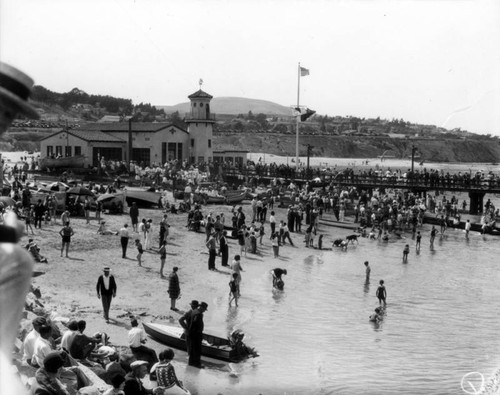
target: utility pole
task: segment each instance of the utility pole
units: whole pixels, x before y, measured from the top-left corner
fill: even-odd
[[[411,161],[412,159],[411,167],[412,175],[414,172],[414,159],[415,153],[418,149],[413,144],[412,146]]]
[[[132,125],[133,117],[130,117],[128,123],[129,123],[128,128],[128,166],[130,172],[132,157],[133,146],[132,141]]]
[[[307,171],[306,169],[307,178],[309,178],[310,160],[310,156],[311,152],[314,147],[312,145],[308,144],[307,145]]]

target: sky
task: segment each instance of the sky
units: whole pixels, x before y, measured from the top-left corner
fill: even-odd
[[[298,0],[182,0],[0,0],[0,60],[19,68],[34,78],[35,83],[57,92],[66,92],[77,86],[88,93],[130,98],[135,104],[146,102],[157,105],[173,105],[188,101],[187,96],[199,89],[200,77],[204,81],[202,89],[215,97],[241,97],[266,100],[289,106],[299,103],[323,115],[397,119],[500,136],[500,0],[352,0],[348,1]],[[298,63],[310,71],[310,75],[302,77],[298,88]]]

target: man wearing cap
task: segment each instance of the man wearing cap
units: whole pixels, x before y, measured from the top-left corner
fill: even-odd
[[[147,366],[148,362],[141,360],[137,360],[130,364],[131,371],[125,376],[125,383],[123,388],[125,395],[140,395],[153,394],[153,390],[145,388],[142,383],[142,379],[147,375],[148,370]]]
[[[31,390],[31,394],[49,394],[60,395],[69,394],[63,385],[58,379],[60,371],[64,365],[64,359],[60,351],[52,351],[44,359],[41,367],[37,371],[35,375],[36,380]]]
[[[188,355],[190,355],[191,347],[191,339],[189,335],[189,328],[191,325],[191,321],[193,312],[197,310],[199,303],[197,300],[193,300],[190,304],[191,308],[191,310],[187,312],[179,319],[179,323],[184,329],[185,336],[186,342],[186,347]]]
[[[15,245],[23,233],[24,224],[19,221],[14,213],[10,212],[4,216],[4,221],[0,228],[0,283],[0,310],[2,314],[0,321],[0,393],[21,393],[23,387],[19,380],[14,376],[9,368],[12,350],[22,312],[31,281],[34,262],[29,253],[19,245]],[[35,109],[28,101],[34,82],[31,78],[17,69],[4,63],[0,62],[0,135],[6,131],[18,114],[37,120],[39,116]]]
[[[110,275],[110,268],[106,266],[103,270],[103,275],[99,276],[96,287],[97,296],[102,302],[104,314],[104,317],[107,323],[109,323],[109,311],[111,303],[113,297],[116,297],[116,292],[117,288],[115,280],[113,275]]]
[[[189,365],[199,368],[205,368],[201,363],[201,352],[203,336],[204,324],[203,317],[203,313],[207,310],[208,304],[202,301],[197,309],[192,312],[191,324],[188,330],[189,330],[189,335],[191,339],[191,351],[189,355]]]

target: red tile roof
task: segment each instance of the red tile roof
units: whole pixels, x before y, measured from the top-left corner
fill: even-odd
[[[189,99],[196,98],[206,98],[211,99],[214,97],[209,94],[205,92],[200,89],[196,92],[188,96]]]
[[[68,133],[69,134],[86,141],[112,142],[121,143],[126,143],[126,141],[120,138],[116,137],[104,132],[96,130],[88,130],[77,129],[73,130],[69,130]],[[67,131],[61,130],[54,133],[40,140],[44,140],[59,134]]]
[[[168,128],[173,127],[187,133],[187,131],[171,123],[163,122],[131,122],[131,128],[132,132],[157,132],[164,129]],[[129,128],[129,122],[117,122],[115,123],[94,123],[85,125],[84,130],[97,130],[105,132],[128,132]]]

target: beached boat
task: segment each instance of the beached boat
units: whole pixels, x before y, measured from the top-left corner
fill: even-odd
[[[428,224],[440,226],[440,217],[433,216],[426,213],[424,215],[423,222]],[[447,225],[449,228],[465,229],[465,221],[461,221],[455,225],[453,218],[448,218]],[[496,226],[487,226],[484,233],[493,235],[500,236],[500,229]],[[479,223],[471,223],[471,231],[480,232],[481,234],[483,225]]]
[[[161,197],[161,194],[158,192],[154,192],[142,190],[131,190],[127,189],[125,192],[125,200],[130,207],[134,201],[138,207],[144,207],[142,208],[150,207],[158,205]]]
[[[242,190],[238,191],[233,191],[236,193],[231,193],[227,194],[225,198],[226,200],[226,204],[231,205],[239,204],[240,203],[248,197],[248,193],[247,190]]]
[[[256,356],[255,351],[246,347],[242,342],[239,347],[235,346],[227,339],[204,333],[201,354],[203,356],[225,361],[230,362],[238,362],[251,356]],[[168,346],[186,351],[186,344],[184,331],[182,328],[172,326],[153,323],[143,323],[144,328],[146,333],[159,342]]]
[[[83,168],[85,163],[85,156],[81,155],[76,156],[57,158],[48,158],[50,157],[41,158],[39,164],[41,170],[44,170],[48,168],[52,169],[57,168],[55,169],[66,168]]]

